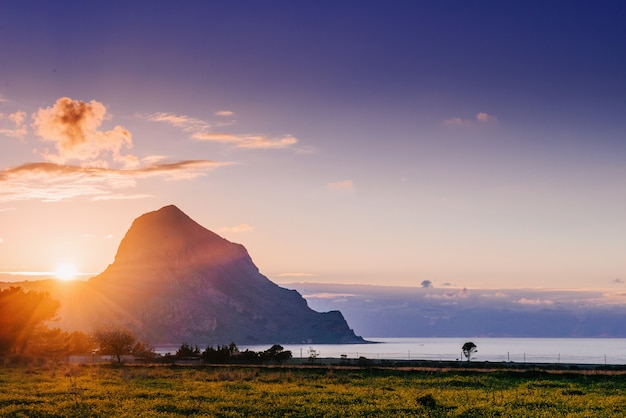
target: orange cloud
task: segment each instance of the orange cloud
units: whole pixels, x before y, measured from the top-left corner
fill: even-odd
[[[195,178],[206,175],[206,171],[232,164],[205,160],[190,160],[171,163],[156,163],[133,169],[112,169],[100,167],[89,167],[57,164],[48,162],[30,163],[8,168],[0,171],[0,201],[34,200],[47,201],[58,201],[78,197],[89,197],[93,200],[128,199],[146,198],[151,196],[140,194],[121,194],[118,190],[135,187],[138,179],[155,178],[160,178],[171,181]]]
[[[22,111],[18,111],[8,115],[7,117],[14,125],[14,129],[0,129],[0,134],[10,137],[21,139],[29,132],[24,124],[26,113]],[[3,119],[4,115],[0,114],[0,119]]]
[[[121,155],[122,147],[132,148],[132,136],[129,131],[120,126],[115,126],[112,130],[104,131],[99,129],[104,120],[109,118],[106,113],[106,107],[100,102],[93,100],[87,103],[66,97],[62,97],[51,107],[39,109],[33,116],[35,132],[44,141],[53,142],[57,152],[56,154],[45,151],[43,155],[47,160],[60,164],[70,161],[80,161],[84,166],[108,167],[106,159],[108,154],[117,162],[122,163],[126,168],[138,166],[137,158],[131,155]]]
[[[260,135],[238,135],[221,132],[199,132],[191,136],[192,138],[201,141],[212,141],[226,143],[234,143],[238,148],[259,149],[276,149],[287,148],[297,143],[298,139],[292,136],[287,136],[277,139],[273,139]]]
[[[292,136],[288,136],[278,139],[270,139],[264,136],[250,136],[245,138],[245,140],[237,147],[246,148],[271,149],[286,148],[297,143],[298,139]]]
[[[476,115],[476,119],[478,122],[485,123],[493,122],[495,121],[495,117],[486,113],[481,112]]]
[[[327,188],[328,187],[334,190],[344,190],[349,191],[354,190],[354,185],[352,180],[342,180],[344,181],[332,182],[327,184]]]
[[[191,132],[191,138],[200,141],[207,141],[234,144],[237,148],[256,149],[282,149],[291,147],[298,143],[298,139],[291,135],[286,135],[280,138],[272,138],[262,135],[243,135],[224,132],[214,132],[208,131],[210,125],[206,122],[183,115],[178,115],[161,112],[146,116],[148,120],[158,122],[165,122],[181,129],[185,132]],[[215,116],[224,117],[229,117],[234,116],[234,112],[227,110],[215,112]],[[235,122],[231,121],[230,123],[218,122],[215,126],[224,126]],[[300,151],[308,152],[309,150],[301,150]]]
[[[206,132],[202,133],[195,133],[191,138],[201,141],[212,141],[226,143],[238,143],[242,141],[242,138],[238,136],[232,134],[220,132]]]
[[[168,123],[183,130],[187,132],[196,130],[207,129],[211,127],[207,122],[194,118],[184,115],[179,115],[168,113],[163,112],[159,112],[148,116],[148,119],[152,121]]]

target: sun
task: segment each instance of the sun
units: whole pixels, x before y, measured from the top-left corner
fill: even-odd
[[[67,262],[63,262],[58,264],[55,270],[54,274],[57,279],[65,281],[69,281],[74,280],[78,276],[78,272],[76,268],[72,263]]]

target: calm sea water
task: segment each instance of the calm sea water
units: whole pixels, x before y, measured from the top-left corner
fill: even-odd
[[[626,364],[626,338],[609,338],[605,339],[591,338],[426,338],[383,338],[369,337],[365,339],[377,343],[373,344],[342,345],[321,344],[283,345],[286,350],[291,350],[294,357],[307,359],[310,355],[310,350],[315,350],[319,357],[339,358],[343,355],[353,359],[363,356],[369,359],[428,360],[454,361],[462,358],[461,346],[468,341],[474,342],[478,350],[471,358],[477,361],[547,363],[608,364]],[[239,346],[241,350],[250,349],[256,351],[266,350],[270,345]]]

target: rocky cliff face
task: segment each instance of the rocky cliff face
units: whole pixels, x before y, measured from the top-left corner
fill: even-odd
[[[256,343],[358,343],[364,341],[349,328],[340,311],[321,313],[312,310],[298,292],[279,287],[260,273],[243,246],[230,242],[199,225],[175,206],[167,206],[157,211],[144,214],[135,220],[120,245],[114,261],[104,272],[90,280],[81,292],[89,302],[79,310],[76,303],[65,308],[65,316],[74,317],[75,326],[79,328],[94,327],[114,323],[127,326],[154,343],[171,343],[226,344],[234,340],[237,344]]]

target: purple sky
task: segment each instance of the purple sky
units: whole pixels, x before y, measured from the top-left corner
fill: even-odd
[[[262,272],[277,282],[307,281],[418,286],[423,280],[463,287],[623,288],[626,277],[626,27],[625,2],[366,1],[298,2],[291,1],[83,2],[0,2],[0,272],[47,272],[66,261],[85,273],[99,273],[112,261],[119,242],[135,216],[174,203],[202,225],[246,247]]]

